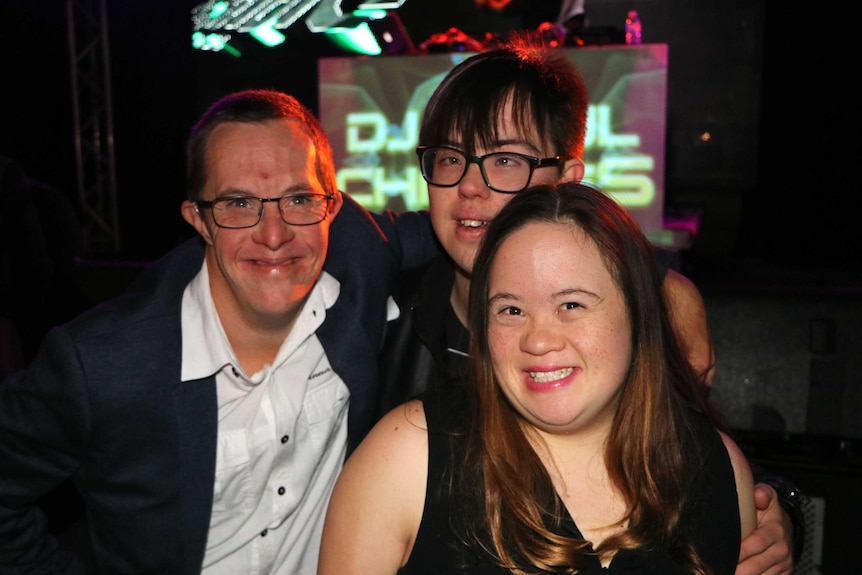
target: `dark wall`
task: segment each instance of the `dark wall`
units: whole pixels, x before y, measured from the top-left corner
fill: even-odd
[[[859,217],[862,212],[862,181],[856,172],[862,157],[862,116],[858,110],[858,98],[850,87],[858,75],[858,63],[862,50],[839,12],[831,16],[788,10],[786,4],[770,0],[766,12],[763,96],[760,123],[762,141],[756,191],[745,198],[741,240],[750,251],[765,258],[794,262],[815,267],[824,261],[840,261],[859,269],[862,264],[862,236]]]
[[[175,245],[186,224],[179,219],[179,202],[184,192],[184,137],[196,112],[190,37],[190,1],[139,2],[134,0],[110,0],[106,2],[114,128],[121,248],[118,258],[149,259]],[[78,207],[75,166],[71,66],[65,0],[4,0],[0,5],[0,49],[4,55],[4,85],[0,93],[3,115],[0,119],[0,154],[18,160],[29,177],[65,192]],[[79,4],[99,5],[97,0],[82,0]]]
[[[121,239],[125,256],[134,259],[150,259],[172,248],[190,229],[180,215],[180,203],[185,197],[184,175],[185,163],[184,141],[196,114],[193,55],[191,44],[190,10],[197,2],[186,0],[162,0],[142,2],[138,0],[107,0],[112,62],[112,84],[114,107]]]
[[[3,78],[0,93],[0,154],[18,160],[27,174],[42,179],[71,193],[74,183],[74,166],[70,88],[70,66],[65,29],[65,10],[62,0],[47,0],[39,5],[43,10],[35,10],[34,3],[27,0],[4,0],[0,5],[0,49],[3,55]]]

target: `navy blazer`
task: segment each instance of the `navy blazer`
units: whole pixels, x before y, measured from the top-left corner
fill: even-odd
[[[217,438],[217,397],[214,377],[181,383],[181,302],[184,289],[202,266],[205,244],[197,237],[182,244],[146,271],[122,296],[99,305],[65,325],[52,329],[29,368],[7,379],[0,390],[0,573],[78,573],[83,569],[81,561],[61,553],[48,536],[36,500],[70,477],[86,503],[93,571],[113,574],[132,573],[184,574],[201,573],[212,505]],[[325,269],[342,283],[340,294],[317,333],[333,368],[351,390],[348,417],[348,452],[353,450],[373,424],[378,384],[377,362],[386,321],[386,303],[400,269],[415,267],[439,252],[427,213],[370,214],[345,195],[345,204],[333,223]]]

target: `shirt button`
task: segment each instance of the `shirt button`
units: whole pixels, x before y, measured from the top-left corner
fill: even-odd
[[[232,372],[235,377],[239,377],[240,375],[239,371],[234,367],[232,367]]]
[[[264,529],[260,534],[261,537],[263,537],[267,536],[268,532],[268,529]]]
[[[284,444],[288,442],[290,436],[286,435],[281,438],[281,443]]]
[[[279,487],[277,491],[279,495],[284,495],[286,491],[286,489],[282,486],[283,487]]]

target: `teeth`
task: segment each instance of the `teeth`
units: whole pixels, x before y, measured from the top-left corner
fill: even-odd
[[[548,372],[530,372],[529,375],[535,381],[540,383],[553,381],[564,378],[573,372],[573,368],[570,367]]]
[[[487,222],[479,220],[460,220],[461,225],[466,227],[477,228],[487,224]]]

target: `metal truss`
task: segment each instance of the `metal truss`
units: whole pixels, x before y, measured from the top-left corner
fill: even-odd
[[[116,166],[114,148],[113,112],[111,95],[110,55],[105,0],[66,0],[73,108],[74,138],[78,193],[83,231],[84,252],[89,255],[118,253],[120,249],[116,186]]]

